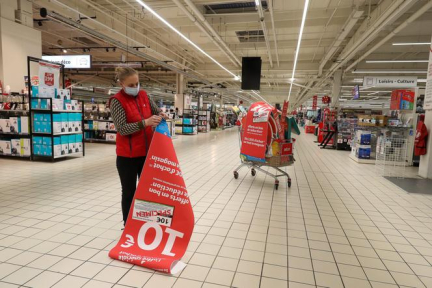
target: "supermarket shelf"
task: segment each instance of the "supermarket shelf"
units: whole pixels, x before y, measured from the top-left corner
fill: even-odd
[[[116,141],[109,141],[102,139],[97,139],[89,138],[84,140],[86,141],[84,142],[91,143],[103,143],[112,144],[116,144]]]
[[[29,112],[29,110],[5,110],[1,109],[0,112],[18,112],[22,113],[25,112]]]
[[[52,134],[54,133],[40,132],[33,132],[34,135],[51,135],[55,136],[68,135],[78,134],[82,134],[82,132],[68,132],[58,133]]]
[[[99,130],[91,129],[84,129],[84,131],[92,132],[93,131],[95,132],[100,131],[113,133],[117,133],[117,131],[115,130],[101,130],[97,129]]]
[[[30,134],[26,133],[14,133],[10,132],[12,133],[4,132],[0,132],[0,135],[8,135],[23,136],[30,136]]]
[[[52,111],[49,109],[32,109],[32,111],[37,112],[45,112],[62,113],[82,113],[82,110],[52,110]]]
[[[29,160],[31,156],[23,156],[19,155],[5,154],[0,154],[0,157],[8,157],[23,158],[29,158]]]
[[[35,153],[34,157],[41,157],[48,158],[52,158],[56,159],[63,158],[71,156],[83,156],[83,152],[75,152],[77,153],[72,153],[68,154],[55,156],[53,157],[49,155],[36,155]]]
[[[115,121],[111,120],[107,120],[95,119],[84,119],[84,121],[90,121],[105,122],[109,122],[113,123]]]

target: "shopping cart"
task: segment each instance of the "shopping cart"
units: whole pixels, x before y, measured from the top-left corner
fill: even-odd
[[[295,138],[290,138],[283,141],[280,141],[275,130],[276,125],[275,120],[271,117],[269,117],[268,133],[271,135],[271,139],[270,143],[267,147],[266,155],[265,159],[255,159],[241,153],[240,154],[241,163],[233,172],[235,180],[239,178],[239,170],[244,167],[248,167],[252,176],[255,176],[257,171],[262,172],[275,179],[274,187],[277,190],[279,186],[279,177],[287,177],[287,183],[288,187],[291,187],[291,178],[288,173],[282,170],[281,167],[291,166],[295,161],[293,150],[295,141]],[[242,121],[239,127],[239,144],[241,149],[242,143],[243,135],[248,121]],[[276,171],[273,174],[264,167],[269,167]],[[269,149],[273,150],[270,153]]]

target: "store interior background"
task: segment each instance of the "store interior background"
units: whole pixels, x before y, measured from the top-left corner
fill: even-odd
[[[13,93],[23,90],[23,76],[28,74],[27,56],[40,58],[44,55],[91,55],[92,65],[90,69],[65,69],[65,76],[73,85],[73,98],[89,103],[106,103],[107,99],[118,91],[114,70],[117,65],[128,65],[140,71],[143,87],[159,105],[171,108],[178,108],[180,113],[194,106],[206,111],[212,104],[222,113],[232,114],[232,107],[241,104],[246,107],[252,103],[264,99],[272,104],[282,103],[290,93],[290,112],[310,112],[315,94],[320,108],[325,108],[321,97],[330,96],[332,100],[328,106],[339,110],[356,109],[369,114],[390,114],[390,103],[391,87],[367,87],[363,82],[365,77],[400,76],[417,77],[417,97],[424,99],[431,33],[430,1],[331,1],[311,1],[307,15],[297,60],[295,54],[299,36],[298,32],[304,1],[263,1],[261,6],[245,1],[224,1],[216,3],[209,1],[148,1],[148,5],[219,63],[223,69],[171,30],[135,1],[38,1],[1,1],[1,44],[0,77],[4,86],[8,85]],[[242,90],[237,76],[241,77],[241,57],[262,57],[261,87],[260,91]],[[421,158],[418,174],[424,178],[432,178],[432,158],[429,153]],[[40,8],[44,8],[60,17],[41,17]],[[352,91],[357,84],[360,89],[360,99],[353,100]],[[38,63],[30,63],[32,73],[37,74]],[[430,116],[425,119],[427,127],[432,125]],[[417,122],[418,113],[413,113],[413,122]],[[296,63],[294,81],[290,80]],[[157,63],[148,60],[148,56],[155,58]],[[88,28],[100,34],[88,33]]]

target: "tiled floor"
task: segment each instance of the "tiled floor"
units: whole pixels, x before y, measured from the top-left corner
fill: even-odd
[[[347,152],[318,149],[309,134],[299,137],[295,151],[297,160],[295,166],[287,168],[293,180],[293,186],[288,190],[285,183],[281,183],[278,191],[273,191],[273,180],[259,172],[255,178],[243,169],[238,180],[233,179],[232,171],[238,164],[238,137],[235,129],[196,136],[182,136],[174,141],[194,208],[196,223],[194,234],[184,259],[189,264],[179,275],[167,276],[108,258],[108,252],[121,234],[120,187],[115,165],[114,146],[97,144],[87,146],[87,157],[54,163],[26,162],[0,159],[0,287],[121,287],[190,288],[243,287],[247,288],[312,287],[432,287],[432,196],[407,194],[383,178],[375,176],[373,165],[361,165],[349,160]]]

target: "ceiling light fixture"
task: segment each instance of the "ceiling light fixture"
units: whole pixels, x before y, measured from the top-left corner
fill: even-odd
[[[409,43],[392,43],[393,46],[406,46],[421,45],[429,45],[432,43],[428,42],[413,42]]]
[[[309,3],[310,2],[309,0],[305,0],[304,10],[303,13],[302,20],[300,28],[299,36],[296,50],[295,55],[293,69],[291,78],[292,80],[290,81],[294,81],[295,77],[295,74],[297,63],[300,47],[305,23],[306,20]],[[288,97],[288,102],[289,100],[291,95],[293,84],[293,82],[291,82]]]
[[[66,49],[62,49],[62,51],[63,53],[67,53],[67,50]]]
[[[255,0],[256,7],[257,6],[259,6],[261,1],[262,0]]]
[[[426,60],[367,60],[366,63],[427,63],[430,61]]]
[[[422,71],[418,70],[355,70],[351,72],[354,74],[426,74],[427,72],[426,70]]]
[[[234,77],[236,77],[236,75],[229,70],[212,57],[208,54],[202,49],[188,38],[175,28],[168,22],[158,14],[146,4],[142,1],[140,0],[136,0],[136,2],[140,4],[142,6],[148,11],[177,34],[194,47],[199,51],[206,56],[216,64]]]

